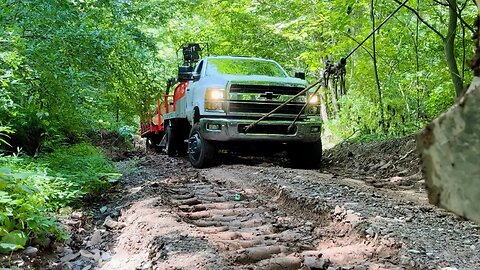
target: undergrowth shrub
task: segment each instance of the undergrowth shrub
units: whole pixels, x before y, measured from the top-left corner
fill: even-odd
[[[0,253],[6,253],[24,247],[29,239],[34,240],[38,243],[43,243],[48,244],[51,236],[57,239],[66,239],[66,235],[54,218],[48,214],[60,205],[55,201],[59,196],[66,195],[65,189],[68,185],[59,179],[47,176],[46,173],[39,171],[32,171],[19,168],[22,161],[20,160],[12,162],[11,158],[2,157],[2,165],[0,169]]]
[[[67,206],[78,203],[83,196],[102,193],[110,187],[110,182],[116,181],[119,176],[109,160],[102,154],[100,150],[87,143],[77,145],[60,147],[52,153],[41,156],[36,159],[30,157],[6,156],[0,157],[0,253],[6,253],[20,249],[32,242],[45,246],[50,243],[50,239],[63,240],[68,237],[65,232],[55,218],[55,212]]]
[[[87,143],[83,143],[72,146],[66,146],[56,149],[53,153],[40,157],[38,162],[48,168],[49,175],[57,176],[62,178],[70,185],[69,190],[76,193],[76,197],[78,198],[87,194],[94,195],[103,193],[109,187],[111,183],[116,181],[120,175],[107,158],[102,154],[101,150]]]

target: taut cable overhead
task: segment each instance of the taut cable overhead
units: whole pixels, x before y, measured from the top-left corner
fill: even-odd
[[[327,62],[326,67],[321,78],[314,83],[297,94],[274,109],[246,127],[244,131],[247,132],[256,125],[260,122],[264,120],[291,102],[300,95],[304,94],[315,86],[320,85],[316,89],[314,93],[315,94],[318,92],[322,84],[327,87],[328,81],[331,75],[337,76],[340,82],[341,91],[344,93],[345,91],[345,76],[346,68],[345,68],[347,59],[350,57],[374,34],[388,21],[410,0],[405,0],[391,13],[368,35],[345,57],[340,59],[339,63],[333,65],[329,59]],[[289,130],[290,130],[303,112],[308,104],[310,97],[308,97],[305,104],[293,121],[289,126]]]

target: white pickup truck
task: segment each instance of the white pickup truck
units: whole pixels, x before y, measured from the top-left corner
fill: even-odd
[[[255,153],[269,153],[287,151],[289,158],[295,166],[306,167],[315,167],[319,165],[322,153],[321,134],[322,126],[320,112],[319,97],[308,92],[297,97],[265,119],[251,126],[250,125],[306,88],[307,82],[302,78],[290,77],[280,65],[274,61],[259,58],[243,57],[216,56],[200,59],[193,65],[180,66],[178,79],[180,83],[175,89],[171,111],[162,115],[165,122],[165,134],[161,143],[170,156],[188,154],[191,163],[194,167],[201,168],[212,165],[218,150],[228,150],[234,153],[244,152]]]

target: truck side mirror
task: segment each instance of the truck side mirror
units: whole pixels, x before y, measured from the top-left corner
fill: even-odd
[[[193,81],[198,81],[200,78],[200,74],[195,72],[195,73],[192,74],[192,77]]]
[[[299,78],[300,79],[305,80],[306,74],[305,76],[305,72],[295,72],[295,78]]]
[[[190,81],[194,79],[194,76],[193,67],[189,66],[179,66],[178,71],[178,81],[181,82],[185,82]]]

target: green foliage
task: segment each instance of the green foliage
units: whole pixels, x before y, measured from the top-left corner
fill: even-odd
[[[50,148],[61,143],[75,143],[80,141],[88,130],[97,128],[101,122],[114,123],[118,125],[135,124],[136,116],[141,112],[142,99],[150,99],[158,94],[161,78],[157,75],[161,69],[155,51],[154,42],[138,29],[137,11],[127,2],[109,1],[86,1],[28,0],[26,1],[0,1],[0,122],[12,127],[15,132],[9,141],[14,149],[18,146],[22,147],[26,152],[33,155],[43,146]]]
[[[0,253],[8,253],[24,247],[28,240],[28,238],[24,232],[22,231],[17,230],[7,233],[5,228],[1,229],[6,234],[2,236],[0,244]]]
[[[50,177],[40,171],[33,171],[21,169],[23,162],[15,157],[2,157],[0,163],[0,253],[7,253],[24,247],[28,239],[41,240],[53,235],[58,239],[65,239],[66,235],[62,230],[57,222],[46,213],[56,208],[58,203],[53,200],[59,196],[67,193],[63,190],[67,186],[60,179]]]
[[[438,115],[443,112],[450,107],[450,106],[454,101],[454,95],[452,95],[451,91],[448,91],[448,88],[443,87],[439,86],[440,87],[437,87],[431,91],[426,102],[425,111],[426,109],[426,114],[429,115],[433,116]]]
[[[67,239],[67,236],[52,214],[60,209],[76,203],[85,196],[95,196],[109,190],[111,183],[116,181],[119,175],[108,160],[103,156],[100,150],[88,144],[80,144],[78,145],[61,147],[51,154],[43,155],[36,159],[16,156],[0,157],[0,253],[10,252],[24,247],[28,240],[46,244],[52,236],[59,240]]]
[[[13,131],[8,127],[6,127],[0,126],[0,145],[3,144],[9,145],[5,138],[9,138],[8,134],[12,133]]]
[[[65,202],[69,202],[75,198],[79,198],[87,194],[93,195],[98,195],[103,193],[109,188],[110,184],[116,181],[120,175],[112,165],[105,157],[99,149],[86,143],[82,143],[72,146],[66,146],[56,149],[53,153],[42,156],[38,159],[38,163],[48,168],[47,172],[51,175],[62,178],[64,183],[68,184],[66,190],[67,194],[61,194],[54,200],[57,202],[62,202],[62,198],[66,198]]]
[[[311,80],[317,78],[327,59],[337,60],[347,55],[372,29],[369,0],[347,1],[340,0],[307,2],[298,0],[288,1],[273,0],[268,2],[247,0],[233,1],[206,0],[202,1],[173,0],[115,1],[0,0],[0,123],[11,127],[15,132],[9,140],[12,150],[19,146],[32,156],[42,150],[51,150],[60,144],[81,142],[86,133],[106,128],[110,131],[117,131],[120,126],[137,126],[137,119],[164,90],[165,79],[174,74],[179,61],[176,52],[183,43],[195,41],[208,43],[211,55],[247,55],[275,59],[291,72],[305,70]],[[421,23],[410,10],[403,8],[376,34],[376,51],[372,52],[372,40],[367,41],[347,62],[347,96],[339,100],[340,109],[337,114],[329,93],[325,93],[328,119],[366,133],[402,133],[421,126],[451,104],[455,95],[451,75],[451,66],[456,64],[463,81],[469,82],[471,78],[464,64],[473,50],[470,31],[460,20],[453,39],[447,39],[449,14],[448,7],[433,2],[409,1],[408,5],[417,10],[428,25]],[[399,5],[395,1],[375,1],[374,18],[377,24]],[[475,6],[469,1],[450,1],[456,3],[464,21],[472,24],[476,15]],[[380,98],[377,90],[372,61],[373,53],[377,58],[383,108],[379,104]],[[446,40],[454,40],[453,60],[446,56]]]

